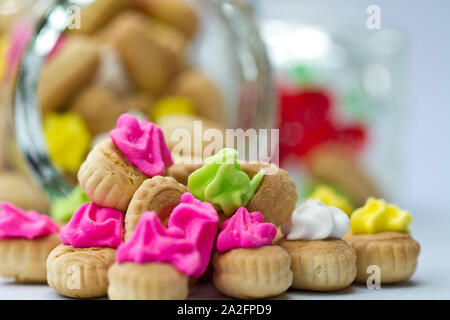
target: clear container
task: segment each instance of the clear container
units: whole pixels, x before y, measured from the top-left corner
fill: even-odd
[[[398,200],[398,191],[402,189],[401,142],[404,122],[403,87],[405,83],[404,53],[405,43],[402,34],[395,30],[385,28],[374,32],[357,28],[328,27],[318,24],[303,24],[296,21],[268,19],[261,21],[261,34],[268,47],[270,59],[276,71],[276,81],[278,89],[280,109],[288,108],[282,96],[299,95],[297,108],[303,108],[310,114],[296,115],[309,118],[309,123],[303,124],[291,118],[280,120],[280,157],[299,183],[299,189],[303,196],[310,191],[307,186],[310,180],[320,179],[330,176],[330,181],[339,180],[338,185],[352,185],[352,189],[364,188],[371,191],[357,201],[358,206],[367,196],[374,195],[387,197],[392,201]],[[341,172],[341,177],[335,172],[328,172],[322,176],[312,171],[308,161],[309,152],[313,147],[332,142],[352,150],[353,161],[347,167],[354,166],[354,171],[349,168]],[[345,181],[345,175],[355,177],[353,181]],[[334,171],[342,170],[343,166],[336,164]],[[327,116],[320,113],[327,108]]]
[[[250,18],[231,1],[188,0],[199,16],[199,30],[188,49],[188,62],[208,76],[219,89],[223,101],[224,119],[223,125],[227,128],[272,128],[274,124],[274,93],[270,67],[264,46]],[[0,155],[4,160],[2,164],[3,170],[15,170],[26,171],[43,189],[51,200],[68,194],[74,185],[50,158],[43,131],[42,116],[37,95],[39,79],[43,64],[71,20],[74,6],[87,5],[93,1],[67,0],[65,1],[36,1],[24,20],[32,29],[32,37],[16,69],[10,72],[15,75],[2,85],[3,105],[2,121],[9,138],[1,140]]]

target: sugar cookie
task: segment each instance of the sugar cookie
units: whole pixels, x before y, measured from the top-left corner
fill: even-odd
[[[123,213],[115,209],[100,207],[93,203],[85,203],[77,210],[67,225],[61,230],[60,237],[63,244],[54,249],[50,254],[47,261],[47,274],[48,284],[59,293],[68,297],[81,298],[90,298],[106,296],[108,286],[107,271],[114,262],[116,248],[121,242],[123,238]]]
[[[139,89],[152,94],[159,94],[164,90],[168,83],[175,75],[183,64],[179,57],[184,55],[179,52],[175,52],[168,47],[164,41],[159,41],[158,35],[151,34],[151,23],[148,18],[136,12],[126,12],[117,16],[113,20],[106,28],[104,37],[106,42],[111,43],[117,50],[132,80]]]
[[[266,222],[272,223],[278,226],[289,220],[295,208],[298,198],[298,196],[295,183],[287,172],[281,168],[277,168],[276,174],[265,175],[258,189],[246,206],[249,211],[257,211],[262,213]],[[262,169],[269,168],[269,164],[261,163],[254,164],[250,163],[241,163],[242,170],[247,173],[250,178],[252,178]]]
[[[374,271],[370,266],[378,266],[380,269],[380,276],[381,283],[396,283],[408,280],[414,274],[417,264],[418,256],[420,252],[420,244],[409,235],[399,232],[386,232],[374,234],[352,234],[349,232],[342,238],[355,250],[357,257],[356,266],[357,264],[357,272],[356,281],[360,283],[365,283],[367,279]]]
[[[72,32],[79,32],[87,34],[91,34],[95,32],[105,25],[112,17],[122,10],[129,6],[129,2],[122,0],[96,0],[85,7],[81,9],[80,24],[81,29],[73,29]]]
[[[113,264],[116,250],[111,248],[79,248],[77,249],[67,245],[59,245],[49,254],[47,262],[47,279],[49,286],[62,295],[74,298],[89,298],[102,297],[106,295],[108,286],[107,274],[109,267]]]
[[[178,182],[184,185],[187,185],[188,181],[188,176],[193,172],[201,167],[201,164],[180,163],[176,163],[167,169],[167,175],[173,178]]]
[[[381,283],[394,283],[404,281],[410,278],[416,269],[418,256],[420,251],[420,244],[409,235],[409,228],[412,218],[410,213],[395,206],[381,199],[369,198],[364,206],[354,211],[351,216],[351,231],[346,234],[343,239],[353,247],[357,255],[357,274],[356,281],[364,283],[374,270],[368,269],[372,266],[378,266],[380,270]]]
[[[153,17],[177,28],[188,37],[192,38],[196,33],[198,25],[198,18],[195,11],[186,1],[180,0],[137,0],[136,2],[139,8],[146,12]]]
[[[165,263],[156,263],[138,264],[129,262],[121,264],[116,263],[109,269],[108,276],[110,284],[108,288],[108,295],[110,299],[115,300],[182,300],[187,298],[188,294],[188,277],[177,270],[172,265]]]
[[[213,284],[222,293],[229,296],[242,299],[255,299],[266,298],[278,295],[286,291],[292,284],[292,273],[290,269],[291,260],[287,252],[277,245],[271,245],[277,231],[275,225],[268,223],[263,223],[263,216],[258,212],[249,213],[245,208],[241,207],[231,218],[223,223],[216,245],[217,249],[213,259]]]
[[[142,183],[148,177],[131,164],[114,144],[111,139],[106,139],[95,146],[88,155],[84,163],[82,164],[78,173],[78,179],[81,187],[89,198],[97,204],[107,207],[116,208],[122,211],[126,211],[129,203],[135,192]]]
[[[354,281],[356,274],[356,256],[354,250],[345,242],[339,239],[311,240],[296,240],[290,241],[283,238],[278,244],[288,252],[292,260],[291,268],[294,276],[292,286],[293,288],[302,290],[323,291],[333,291],[342,289],[347,287]]]
[[[86,122],[90,130],[94,136],[103,133],[107,132],[112,129],[113,129],[119,116],[123,113],[127,111],[120,102],[119,99],[115,93],[105,88],[98,86],[90,86],[80,92],[70,105],[71,109],[82,117]]]
[[[186,299],[188,292],[189,278],[198,278],[204,273],[208,265],[217,229],[218,216],[211,204],[198,201],[190,193],[184,193],[181,198],[180,204],[174,208],[168,222],[168,228],[164,227],[155,212],[147,211],[142,215],[132,236],[118,248],[116,257],[117,262],[111,269],[108,275],[111,284],[108,293],[110,299]],[[136,272],[146,272],[146,276]]]
[[[15,278],[17,282],[24,283],[46,283],[47,277],[46,261],[48,256],[53,249],[60,244],[60,240],[58,234],[52,234],[32,240],[22,239],[4,239],[0,241],[0,275],[7,278],[10,277]]]
[[[30,210],[34,209],[39,212],[43,213],[47,213],[49,209],[49,202],[44,192],[36,185],[24,174],[16,172],[3,171],[5,172],[0,172],[0,201],[9,202],[25,210]],[[16,191],[20,189],[20,193]]]
[[[135,110],[141,112],[145,115],[149,113],[152,108],[154,101],[154,99],[152,95],[145,92],[137,92],[131,94],[124,97],[123,98],[121,102],[126,109],[127,110]]]
[[[174,154],[185,157],[192,156],[202,157],[205,150],[212,154],[221,150],[216,148],[214,136],[210,142],[209,138],[205,138],[205,133],[211,129],[218,133],[221,137],[225,137],[225,129],[221,123],[205,119],[195,115],[185,114],[174,114],[170,115],[166,115],[158,119],[158,124],[163,131],[168,145]]]
[[[145,120],[140,120],[129,114],[122,114],[119,118],[115,129],[110,131],[110,138],[96,144],[79,170],[78,177],[80,185],[90,199],[100,205],[126,211],[129,203],[135,192],[146,178],[164,174],[165,170],[173,164],[173,159],[165,142],[163,134],[160,128]]]
[[[307,167],[312,176],[319,180],[335,185],[347,193],[356,206],[364,204],[368,196],[379,196],[379,192],[370,179],[361,169],[359,165],[355,160],[353,156],[347,152],[344,148],[330,144],[325,144],[313,149],[308,155],[306,159]]]
[[[57,245],[61,243],[58,236],[59,226],[48,217],[44,215],[41,215],[34,211],[24,211],[6,202],[2,202],[0,213],[0,275],[4,277],[11,277],[15,278],[17,282],[28,283],[46,283],[46,261],[49,254]]]
[[[145,180],[140,187],[139,187],[131,200],[125,216],[125,240],[129,239],[134,231],[137,224],[142,214],[146,211],[152,211],[158,214],[160,220],[167,223],[167,220],[175,206],[179,205],[181,195],[189,191],[184,185],[178,183],[174,178],[157,176],[153,178]]]
[[[215,84],[206,75],[195,69],[189,69],[182,72],[174,79],[167,92],[172,95],[185,96],[191,99],[194,103],[196,114],[203,118],[220,123],[222,123],[224,118],[223,101],[221,93]]]
[[[356,276],[356,256],[354,250],[345,242],[340,239],[349,228],[349,219],[346,213],[335,207],[327,206],[320,201],[311,199],[300,205],[294,212],[290,220],[281,227],[286,238],[277,243],[288,252],[292,260],[291,268],[293,273],[293,288],[302,290],[323,291],[333,291],[342,289],[349,286],[354,280]]]
[[[61,48],[44,66],[40,77],[38,91],[40,105],[43,111],[47,111],[56,110],[64,108],[72,97],[93,78],[99,64],[99,47],[96,41],[90,38],[79,36],[70,36]]]

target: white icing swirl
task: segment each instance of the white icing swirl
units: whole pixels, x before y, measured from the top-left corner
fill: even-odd
[[[288,240],[315,240],[331,238],[342,238],[344,234],[348,231],[350,221],[346,213],[335,207],[326,205],[319,200],[309,199],[298,207],[293,213],[290,221],[282,225],[282,231]]]

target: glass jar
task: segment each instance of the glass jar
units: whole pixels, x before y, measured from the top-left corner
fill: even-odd
[[[268,19],[261,22],[261,34],[268,48],[270,59],[274,66],[281,118],[278,124],[280,128],[280,162],[295,176],[299,186],[300,198],[306,198],[323,184],[327,185],[350,200],[355,206],[362,206],[369,196],[387,197],[391,201],[397,201],[403,180],[401,159],[402,149],[401,138],[405,115],[403,100],[405,44],[402,34],[396,30],[387,28],[374,32],[358,28],[326,27],[321,24],[307,24],[289,20]]]
[[[42,80],[42,70],[46,62],[55,51],[62,34],[78,32],[69,29],[79,20],[82,29],[84,22],[89,23],[89,16],[83,14],[83,8],[100,4],[96,7],[102,9],[102,0],[95,1],[81,0],[61,0],[59,1],[38,1],[32,6],[24,20],[30,28],[31,37],[16,68],[9,68],[9,77],[2,87],[3,112],[2,119],[10,138],[1,140],[1,158],[7,158],[2,164],[3,169],[26,170],[42,188],[51,200],[68,194],[73,187],[74,183],[49,156],[49,149],[43,129],[43,114],[40,109],[41,101],[38,96]],[[190,67],[201,71],[218,88],[223,106],[222,124],[224,128],[272,128],[274,117],[274,95],[270,68],[264,46],[249,16],[240,10],[234,1],[191,0],[187,1],[198,17],[198,32],[191,38],[187,51],[187,60]],[[166,19],[174,19],[170,7],[149,15],[158,18],[157,28],[162,19],[164,25],[171,25]],[[137,2],[139,11],[147,0],[133,0],[126,3]],[[55,74],[51,81],[60,81],[61,74]]]

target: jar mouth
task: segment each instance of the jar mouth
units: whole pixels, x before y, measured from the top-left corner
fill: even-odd
[[[25,50],[19,63],[18,71],[13,88],[12,98],[13,114],[13,121],[17,145],[33,178],[41,185],[51,200],[66,195],[72,190],[73,186],[49,157],[42,126],[42,121],[37,94],[37,86],[40,72],[46,57],[53,48],[60,35],[71,21],[67,8],[74,4],[92,2],[92,0],[80,1],[58,0],[49,7],[43,19],[36,24],[36,28]]]
[[[71,22],[70,7],[75,5],[81,7],[88,5],[96,0],[55,0],[49,7],[44,16],[37,24],[34,32],[19,62],[17,75],[13,85],[11,106],[13,107],[13,122],[17,146],[32,177],[40,184],[51,200],[68,195],[74,186],[50,158],[44,134],[38,96],[38,84],[40,73],[47,55],[52,51],[60,36]],[[236,44],[233,50],[239,69],[241,83],[238,88],[237,117],[236,127],[246,129],[252,127],[272,129],[274,122],[274,99],[273,84],[270,65],[265,48],[256,28],[245,14],[230,1],[222,1],[214,0],[207,3],[215,7],[228,30],[232,41]]]

